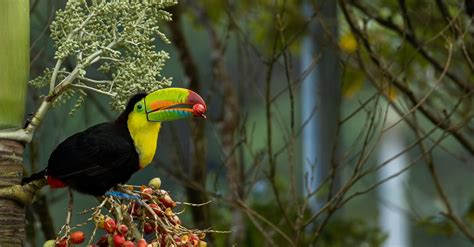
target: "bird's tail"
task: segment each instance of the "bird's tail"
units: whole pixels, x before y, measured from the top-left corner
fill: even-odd
[[[21,183],[22,185],[25,184],[29,183],[35,180],[37,180],[43,178],[44,178],[46,170],[43,170],[37,173],[33,174],[30,176],[22,179],[22,183]]]

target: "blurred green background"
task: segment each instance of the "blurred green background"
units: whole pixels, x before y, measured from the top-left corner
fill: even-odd
[[[307,157],[302,158],[302,128],[309,128],[302,118],[302,109],[314,107],[302,103],[301,86],[306,73],[301,57],[309,52],[316,62],[307,73],[328,62],[328,50],[334,50],[336,73],[327,75],[321,84],[337,84],[338,105],[326,106],[325,110],[335,113],[336,119],[327,119],[334,130],[326,147],[329,163],[316,162],[315,166],[327,167],[318,171],[329,175],[333,164],[337,164],[332,191],[326,183],[316,194],[320,204],[345,185],[363,156],[366,171],[380,164],[381,132],[389,104],[393,104],[407,114],[413,106],[408,93],[399,90],[381,69],[374,65],[362,38],[351,28],[340,4],[330,1],[192,1],[181,1],[172,11],[191,54],[198,73],[202,95],[208,103],[209,118],[205,122],[205,182],[205,189],[190,192],[194,159],[191,121],[165,123],[161,131],[154,163],[131,178],[130,184],[145,184],[153,177],[160,177],[164,188],[178,201],[202,202],[193,200],[188,193],[204,193],[211,202],[207,209],[211,213],[204,222],[196,222],[189,208],[181,215],[183,225],[200,227],[204,226],[219,230],[232,230],[235,225],[235,213],[240,212],[243,222],[242,235],[233,242],[231,234],[213,234],[209,244],[216,246],[290,246],[273,227],[235,203],[228,176],[230,159],[236,159],[239,175],[240,198],[246,206],[269,221],[301,246],[382,246],[388,235],[379,227],[380,208],[388,207],[407,219],[408,246],[472,246],[472,242],[463,235],[455,224],[441,214],[446,208],[434,185],[421,151],[413,127],[402,122],[395,127],[405,146],[410,148],[405,153],[409,168],[401,188],[405,196],[404,208],[389,205],[374,189],[350,200],[325,220],[325,213],[307,227],[294,229],[285,222],[282,209],[293,223],[308,220],[313,213],[307,208],[301,209],[305,176],[302,171]],[[458,131],[473,145],[474,133],[472,102],[473,68],[465,57],[473,58],[472,18],[465,11],[464,1],[442,1],[451,19],[448,23],[439,6],[432,1],[350,1],[344,3],[383,63],[383,67],[409,88],[419,100],[433,87],[437,87],[427,98],[426,109],[440,118],[448,118],[450,124],[464,122]],[[445,192],[455,213],[471,231],[474,224],[473,153],[450,135],[438,144],[435,140],[444,134],[445,130],[427,119],[418,107],[411,116],[417,115],[418,128],[425,132],[438,127],[424,142],[436,145],[430,153]],[[110,110],[108,98],[90,92],[84,104],[72,117],[68,113],[75,102],[71,101],[50,111],[27,149],[25,161],[27,171],[37,171],[46,166],[49,155],[59,143],[67,137],[96,123],[113,120],[119,114]],[[45,68],[54,66],[54,50],[48,28],[56,10],[64,6],[65,1],[31,0],[31,79],[40,74]],[[157,47],[171,54],[162,74],[173,78],[173,86],[189,88],[190,80],[183,65],[182,52],[173,39],[173,44],[157,43]],[[66,220],[67,190],[45,188],[41,191],[57,232]],[[28,208],[28,235],[32,246],[41,246],[44,238],[37,202]],[[222,130],[223,118],[228,117],[227,86],[236,95],[238,116],[231,127],[231,151],[223,146],[227,139]],[[273,179],[268,152],[267,89],[272,99],[271,110],[273,161],[277,167]],[[352,186],[345,196],[363,190],[381,179],[373,171]],[[33,113],[46,90],[28,88],[27,113]],[[453,85],[453,79],[443,76],[443,66],[452,55],[449,72],[468,82],[467,93]],[[75,212],[97,205],[96,199],[75,193]],[[321,5],[337,5],[337,16],[327,17]],[[221,61],[228,76],[225,84],[216,72]],[[306,39],[320,47],[310,51],[303,45]],[[440,70],[421,52],[426,52],[442,65]],[[170,24],[163,23],[163,29],[168,37],[173,37]],[[382,21],[389,22],[408,31],[399,33]],[[410,44],[411,31],[415,33],[420,48]],[[287,76],[291,79],[293,103],[292,108]],[[318,239],[315,243],[317,228],[323,226]],[[216,44],[209,29],[213,31],[220,44]],[[446,44],[454,44],[451,56]],[[216,59],[216,51],[222,52],[222,60]],[[370,148],[364,151],[365,136]],[[81,222],[82,218],[74,216],[73,222]],[[291,187],[296,187],[299,193],[294,195]],[[275,190],[280,192],[278,200],[275,196]],[[295,128],[290,128],[293,117]],[[277,199],[285,208],[278,207]]]

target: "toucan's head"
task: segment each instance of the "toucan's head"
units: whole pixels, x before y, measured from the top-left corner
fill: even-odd
[[[181,88],[168,88],[157,90],[148,94],[144,93],[139,93],[131,97],[124,111],[115,122],[126,125],[139,155],[139,165],[142,169],[151,162],[154,156],[161,122],[170,121],[188,118],[193,116],[205,118],[206,105],[203,99],[196,93],[190,90]]]
[[[117,121],[121,118],[127,119],[132,112],[135,117],[141,117],[149,122],[159,122],[170,121],[188,118],[193,116],[205,118],[206,105],[201,96],[190,90],[182,88],[166,88],[157,90],[148,94],[146,93],[138,93],[131,97],[124,111]]]

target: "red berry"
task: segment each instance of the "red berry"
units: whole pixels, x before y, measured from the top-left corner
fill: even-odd
[[[128,231],[128,227],[126,225],[122,224],[118,226],[117,230],[120,234],[124,236],[126,235]]]
[[[76,231],[70,234],[70,242],[73,244],[79,244],[83,243],[85,239],[85,235],[84,232],[80,231]]]
[[[67,245],[67,240],[64,238],[62,239],[57,242],[56,243],[56,247],[66,247]]]
[[[151,196],[153,192],[153,189],[149,187],[145,187],[141,189],[142,194],[141,195],[143,199],[151,199]]]
[[[205,105],[201,104],[195,104],[193,107],[193,115],[196,116],[202,117],[206,118],[205,117],[204,113],[206,112],[206,108]]]
[[[165,196],[164,194],[164,197],[159,199],[160,202],[167,208],[172,208],[176,207],[176,201],[175,203],[167,193]]]
[[[122,247],[122,246],[125,242],[125,237],[121,235],[117,234],[116,233],[113,237],[114,246],[118,247]]]
[[[144,233],[146,234],[150,234],[154,232],[155,228],[151,223],[147,222],[145,222],[144,227]]]
[[[115,221],[111,218],[107,218],[104,223],[104,229],[109,233],[114,233],[116,229],[116,225]]]
[[[135,244],[131,241],[125,241],[122,245],[122,247],[135,247]]]

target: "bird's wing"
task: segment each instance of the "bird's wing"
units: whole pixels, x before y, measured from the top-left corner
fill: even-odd
[[[46,173],[62,180],[67,180],[78,177],[83,178],[99,176],[113,170],[122,169],[130,169],[130,166],[135,164],[138,169],[138,155],[135,150],[133,143],[128,135],[127,130],[120,129],[113,123],[104,123],[92,127],[82,132],[76,134],[68,138],[57,147],[53,152],[50,157]]]

